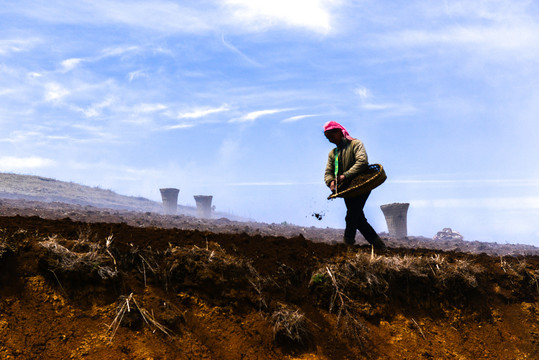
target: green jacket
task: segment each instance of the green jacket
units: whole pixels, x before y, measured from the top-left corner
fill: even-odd
[[[350,141],[344,138],[342,143],[337,148],[330,150],[326,167],[324,179],[327,186],[329,187],[330,183],[335,179],[335,149],[339,152],[339,156],[338,175],[344,174],[345,175],[347,183],[356,176],[364,171],[368,169],[368,158],[363,143],[359,140],[355,139]]]

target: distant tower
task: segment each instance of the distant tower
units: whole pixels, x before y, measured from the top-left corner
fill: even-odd
[[[177,201],[178,197],[179,189],[173,188],[161,188],[160,190],[162,198],[163,204],[164,213],[168,215],[175,215],[177,211]]]
[[[196,202],[197,212],[197,217],[202,218],[207,218],[205,219],[211,218],[212,214],[212,209],[211,205],[213,196],[203,195],[195,195],[194,198]]]
[[[384,214],[388,228],[389,234],[391,237],[400,238],[405,238],[407,235],[407,213],[410,203],[393,203],[391,204],[381,205],[381,209]]]

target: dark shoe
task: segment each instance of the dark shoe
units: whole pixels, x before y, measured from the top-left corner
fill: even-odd
[[[386,251],[387,249],[387,247],[380,237],[377,237],[371,244],[375,250],[382,251]]]
[[[344,243],[348,245],[354,245],[355,243],[355,239],[353,238],[344,237],[343,240],[344,238]]]

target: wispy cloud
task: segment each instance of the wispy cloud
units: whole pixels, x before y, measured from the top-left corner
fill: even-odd
[[[401,116],[411,114],[419,110],[415,107],[409,104],[387,103],[365,103],[361,105],[362,109],[369,111],[378,111],[382,112],[387,116]]]
[[[204,33],[225,29],[241,29],[251,31],[259,31],[277,27],[300,28],[327,35],[333,28],[332,9],[341,4],[340,0],[227,0],[223,2],[215,0],[205,1],[200,4],[192,3],[185,5],[173,1],[159,0],[154,1],[142,0],[134,2],[97,0],[93,1],[83,0],[74,2],[58,0],[45,3],[37,0],[29,0],[24,6],[6,5],[3,12],[12,12],[44,21],[63,24],[82,24],[103,25],[116,24],[142,28],[169,33]]]
[[[200,108],[191,110],[187,112],[182,112],[178,114],[177,118],[180,119],[193,119],[205,117],[209,115],[228,111],[231,109],[229,105],[225,104],[221,106],[216,108]]]
[[[113,57],[123,55],[127,53],[139,51],[142,49],[138,46],[117,46],[115,47],[110,47],[103,50],[102,51],[101,56],[98,57],[98,59],[106,57]]]
[[[15,39],[0,39],[0,55],[8,55],[6,54],[21,52],[30,50],[38,44],[40,40],[36,38],[19,38]]]
[[[284,25],[290,27],[301,27],[313,31],[325,34],[329,33],[332,29],[331,7],[335,5],[336,1],[324,0],[260,0],[256,1],[244,0],[227,0],[226,3],[232,10],[232,14],[236,19],[252,29],[262,30],[277,25]]]
[[[290,117],[285,119],[280,122],[283,123],[288,123],[295,122],[308,118],[320,116],[322,115],[312,114],[308,114],[310,115],[299,115]]]
[[[16,157],[7,156],[3,157],[0,157],[0,171],[16,171],[34,169],[47,167],[55,165],[55,161],[54,160],[41,157]]]
[[[18,143],[22,144],[27,142],[34,143],[41,139],[43,139],[45,135],[43,133],[35,131],[27,131],[17,130],[10,133],[4,138],[0,138],[0,142],[5,143],[11,143],[13,144]]]
[[[6,6],[5,11],[11,11],[44,21],[56,23],[71,24],[93,24],[97,25],[110,24],[119,24],[169,32],[198,32],[207,31],[212,28],[204,12],[195,8],[183,6],[171,1],[143,1],[132,2],[99,0],[93,1],[83,0],[75,2],[65,1],[51,1],[46,3],[36,0],[30,0],[23,6]]]
[[[525,55],[531,50],[536,51],[539,44],[539,26],[534,25],[530,26],[515,25],[511,26],[478,26],[474,25],[464,26],[460,25],[445,28],[437,31],[430,30],[407,30],[394,34],[383,36],[380,39],[387,45],[402,47],[411,46],[417,47],[438,45],[455,46],[465,46],[471,49],[479,50],[483,49],[508,51],[525,50]]]
[[[144,114],[149,113],[153,113],[163,111],[169,108],[168,107],[168,106],[163,104],[157,103],[142,103],[144,104],[139,104],[135,106],[134,105],[133,111],[138,114],[142,113]]]
[[[402,20],[401,26],[395,26],[397,30],[381,32],[371,37],[371,45],[378,47],[385,47],[403,49],[421,49],[437,53],[446,49],[451,50],[451,54],[459,56],[459,51],[465,51],[488,61],[493,61],[509,59],[516,61],[535,59],[539,53],[539,24],[533,14],[537,14],[536,4],[530,1],[510,0],[497,0],[495,1],[447,1],[436,3],[413,3],[396,21]]]
[[[225,40],[224,35],[222,37],[222,43],[229,49],[233,52],[237,54],[248,63],[257,67],[261,67],[262,65],[256,61],[246,55],[237,48]]]
[[[145,72],[142,70],[137,70],[128,73],[128,78],[129,82],[133,82],[135,79],[147,76]]]
[[[94,56],[82,58],[69,58],[64,60],[60,62],[61,69],[60,71],[65,73],[71,71],[76,68],[83,63],[95,63],[108,58],[121,56],[128,53],[145,50],[138,46],[117,46],[103,49],[100,54]],[[128,74],[130,81],[137,76],[137,72],[132,72]]]
[[[61,100],[63,98],[69,95],[71,92],[67,89],[61,84],[53,82],[54,83],[49,83],[45,85],[45,93],[44,95],[45,101],[50,102],[57,102]]]
[[[195,127],[195,124],[191,123],[182,123],[180,124],[172,125],[164,127],[163,129],[166,130],[176,130],[187,129]]]
[[[354,90],[354,92],[359,98],[361,108],[367,111],[376,111],[383,112],[387,116],[400,116],[410,114],[419,110],[413,105],[403,103],[385,102],[380,101],[376,99],[371,90],[365,87],[359,87]]]
[[[257,120],[259,118],[265,116],[283,112],[294,110],[293,108],[286,108],[282,109],[274,109],[262,110],[251,112],[248,113],[239,118],[233,119],[228,122],[253,122]]]
[[[109,107],[115,103],[115,99],[113,97],[109,97],[98,103],[94,104],[87,108],[79,108],[75,107],[73,108],[83,113],[88,118],[100,116],[103,110]]]
[[[70,71],[76,67],[84,60],[80,58],[69,58],[71,59],[67,59],[61,62],[61,66],[62,66],[64,72],[66,72]]]

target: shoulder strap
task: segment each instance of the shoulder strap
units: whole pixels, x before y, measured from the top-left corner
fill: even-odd
[[[338,150],[337,146],[334,150],[335,157],[334,155],[335,160],[334,167],[334,171],[335,179],[337,178],[338,174]]]

